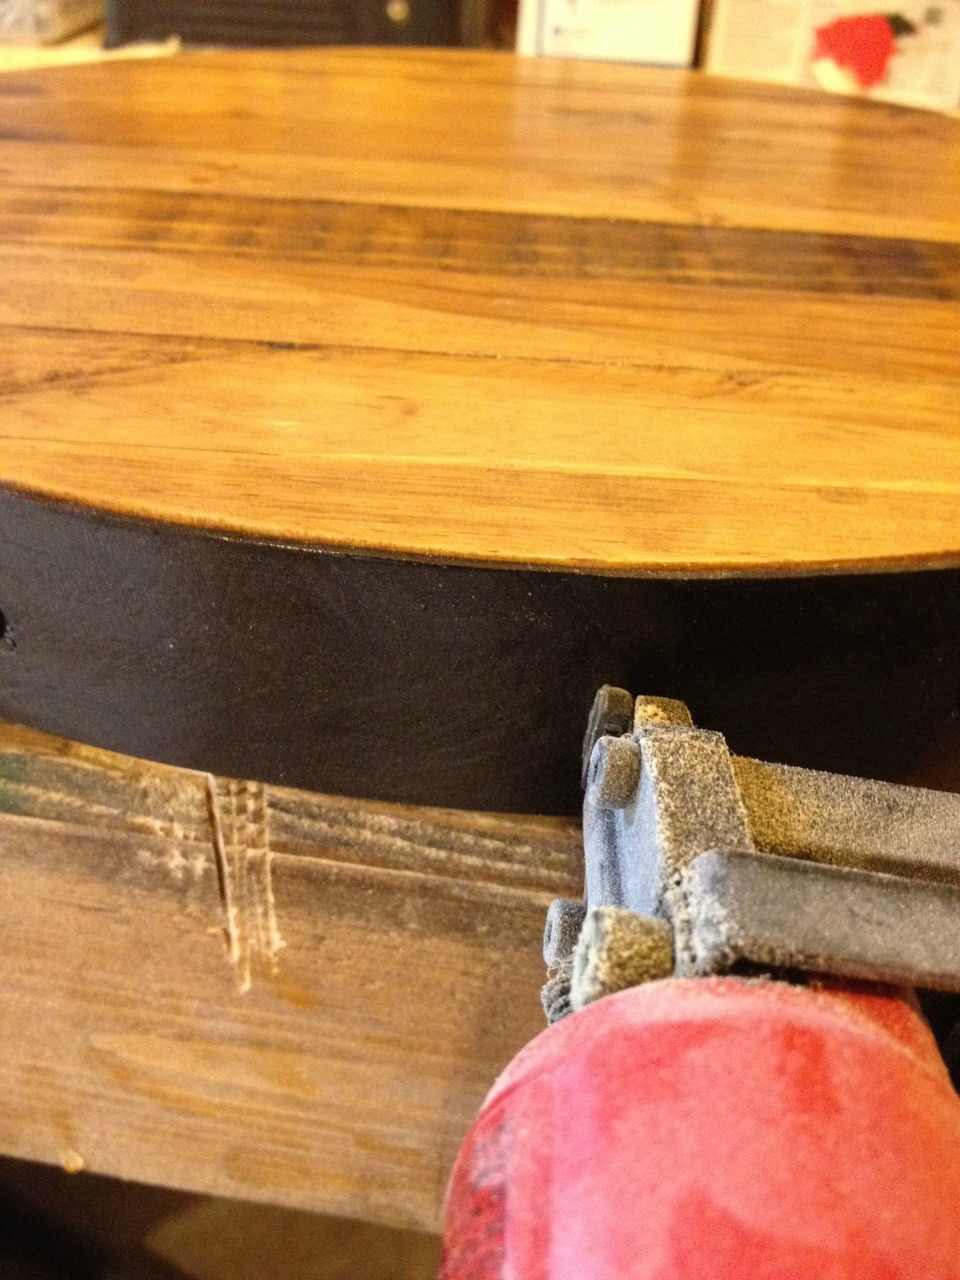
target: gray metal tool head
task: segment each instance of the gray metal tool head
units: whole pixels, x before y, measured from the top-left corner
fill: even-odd
[[[731,755],[722,734],[696,728],[685,704],[671,699],[632,696],[607,686],[597,696],[584,746],[585,903],[565,907],[564,947],[556,930],[548,963],[571,974],[574,1008],[588,999],[577,987],[578,974],[590,974],[590,999],[610,988],[672,972],[680,976],[791,970],[873,980],[944,991],[960,991],[960,796],[771,764]],[[623,911],[658,923],[642,936],[660,940],[645,951],[658,959],[641,964],[621,963],[613,953],[625,937],[637,955],[642,929],[625,926]],[[587,921],[573,942],[577,906]],[[605,986],[597,973],[617,974]]]

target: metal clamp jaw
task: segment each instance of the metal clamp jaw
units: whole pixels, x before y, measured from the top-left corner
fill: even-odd
[[[613,991],[658,977],[737,973],[809,973],[870,980],[943,992],[960,992],[960,796],[768,763],[731,755],[721,734],[696,728],[683,702],[639,696],[606,685],[596,696],[584,749],[585,902],[557,900],[548,913],[543,956],[554,975],[543,991],[549,1021]]]

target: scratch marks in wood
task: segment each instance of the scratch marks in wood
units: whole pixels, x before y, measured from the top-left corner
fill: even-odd
[[[399,928],[487,948],[506,930],[539,927],[550,898],[576,895],[582,885],[582,840],[573,820],[474,813],[367,802],[235,780],[130,759],[0,723],[0,813],[55,823],[63,830],[94,831],[105,844],[96,864],[99,875],[134,897],[143,911],[151,901],[173,929],[203,938],[208,957],[236,989],[258,985],[257,998],[279,989],[275,980],[285,940],[293,948],[297,925],[290,913],[304,886],[322,886],[324,917],[359,936],[381,927],[391,932]],[[285,971],[297,965],[292,952],[286,952]],[[298,888],[273,894],[278,881]]]
[[[277,921],[271,878],[272,849],[270,844],[269,797],[263,784],[177,771],[75,747],[60,755],[29,752],[30,734],[13,749],[0,749],[0,812],[119,831],[138,837],[136,863],[140,869],[168,874],[179,888],[178,903],[189,911],[210,912],[218,900],[212,896],[211,866],[216,872],[227,957],[235,972],[239,991],[247,991],[259,963],[274,974],[283,942]],[[15,738],[24,731],[7,730]]]
[[[269,837],[268,807],[265,787],[258,783],[217,778],[206,775],[214,856],[223,914],[223,927],[228,957],[235,970],[238,990],[243,993],[250,989],[254,962],[265,962],[271,972],[277,972],[279,952],[284,945],[278,926],[271,876],[272,854]]]
[[[436,1228],[447,1170],[465,1129],[500,1066],[540,1029],[541,935],[546,900],[579,892],[582,841],[572,821],[376,804],[241,782],[125,758],[0,723],[0,891],[5,972],[0,994],[0,1149],[14,1156],[75,1164],[78,1154],[93,1172]],[[224,942],[225,905],[215,877],[217,855],[232,908],[233,961]],[[286,944],[275,978],[268,973],[281,947],[276,916]]]
[[[209,773],[206,777],[209,802],[215,861],[219,889],[223,911],[223,927],[228,957],[235,966],[239,960],[239,946],[236,923],[236,910],[233,901],[232,880],[222,823],[216,778]]]

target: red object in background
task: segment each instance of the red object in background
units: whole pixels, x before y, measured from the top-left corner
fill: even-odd
[[[960,1106],[926,1023],[899,998],[729,978],[667,980],[609,996],[547,1030],[520,1053],[495,1085],[462,1148],[448,1188],[442,1280],[960,1280]]]
[[[881,13],[840,18],[817,29],[813,60],[828,59],[852,73],[861,89],[866,90],[877,86],[885,80],[891,59],[897,51],[893,30],[887,17]]]

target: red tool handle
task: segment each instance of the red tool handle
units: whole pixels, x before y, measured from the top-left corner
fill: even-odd
[[[895,997],[727,978],[662,981],[607,997],[546,1031],[521,1052],[494,1086],[461,1151],[448,1190],[442,1280],[960,1280],[960,1106],[928,1028],[906,1001]]]

